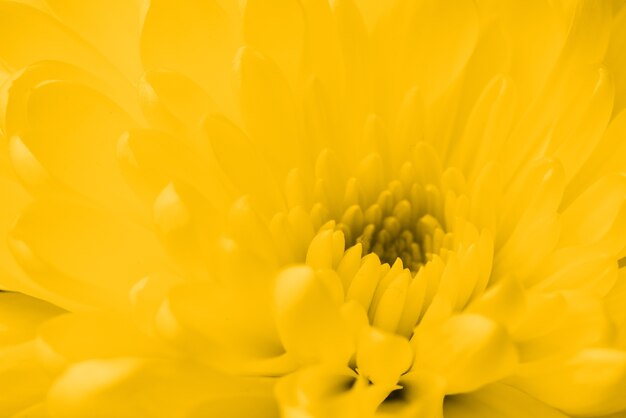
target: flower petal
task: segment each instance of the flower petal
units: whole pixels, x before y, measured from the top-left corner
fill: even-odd
[[[45,0],[62,22],[76,31],[123,71],[126,76],[134,83],[140,75],[140,68],[138,44],[134,42],[127,42],[131,39],[138,39],[140,30],[140,3],[135,1],[115,0],[104,3],[89,3],[79,0]]]
[[[620,226],[626,199],[626,176],[619,174],[613,174],[601,178],[568,206],[563,212],[563,234],[558,245],[562,247],[585,244],[592,244],[603,240],[604,236],[609,236],[614,224]],[[615,243],[615,247],[611,246],[607,249],[611,255],[620,251],[626,246],[626,240],[622,238]]]
[[[118,358],[105,360],[92,360],[75,364],[56,380],[48,396],[48,408],[53,417],[76,418],[85,416],[130,418],[139,416],[154,418],[166,416],[185,416],[210,401],[225,398],[267,398],[271,393],[271,380],[235,378],[219,374],[192,364],[178,363],[170,361],[150,360],[131,358]],[[167,402],[155,402],[155,399],[167,399]]]
[[[491,416],[501,418],[526,418],[530,416],[535,416],[543,418],[567,418],[567,416],[519,390],[505,384],[493,384],[472,393],[451,396],[446,398],[444,404],[444,417],[449,418],[482,418]]]
[[[337,364],[346,364],[353,351],[352,341],[342,320],[339,308],[335,303],[330,292],[310,267],[293,267],[283,271],[277,278],[274,297],[276,322],[280,337],[287,352],[294,355],[303,363],[319,361],[327,361]]]
[[[232,95],[229,90],[231,75],[231,63],[236,50],[236,38],[233,19],[215,0],[183,0],[174,4],[166,0],[152,0],[147,10],[141,35],[141,57],[145,70],[165,69],[177,72],[189,77],[203,86],[225,111],[231,111],[233,104]]]
[[[123,356],[138,356],[152,358],[167,356],[168,351],[163,345],[141,333],[133,324],[128,322],[126,318],[108,313],[73,313],[59,316],[43,324],[39,330],[38,348],[40,356],[48,370],[54,373],[60,372],[73,363],[96,358],[101,359]]]
[[[215,105],[207,93],[197,84],[182,74],[165,70],[153,70],[145,73],[139,85],[139,97],[144,113],[153,125],[167,130],[184,134],[194,135],[199,128],[202,118],[209,113],[217,110]],[[191,146],[197,145],[192,143]]]
[[[3,203],[0,207],[0,236],[5,237],[15,221],[20,212],[29,204],[32,198],[20,185],[0,175],[0,196],[2,196]],[[18,291],[33,290],[31,285],[28,283],[28,279],[16,263],[8,247],[6,240],[1,240],[0,245],[0,289]]]
[[[126,113],[103,95],[85,86],[67,82],[49,82],[41,85],[32,91],[28,99],[27,125],[24,132],[20,134],[25,145],[49,173],[74,190],[97,201],[106,207],[137,213],[141,211],[136,197],[128,187],[121,174],[115,157],[116,143],[122,133],[134,125]]]
[[[154,270],[167,270],[167,260],[155,237],[148,231],[128,221],[119,219],[84,204],[56,199],[43,199],[30,206],[20,217],[10,234],[9,245],[17,260],[35,282],[58,296],[60,306],[66,306],[63,301],[70,300],[74,307],[88,305],[119,309],[128,305],[128,291],[136,281]]]
[[[218,163],[228,177],[227,183],[234,185],[237,189],[237,195],[250,193],[255,201],[260,201],[263,208],[271,208],[273,212],[282,205],[282,200],[277,183],[271,172],[269,164],[263,156],[261,152],[238,127],[224,117],[211,114],[204,120],[204,127],[207,139]]]
[[[10,1],[2,1],[0,5],[0,43],[6,46],[0,52],[1,59],[15,70],[20,69],[39,61],[56,60],[70,63],[82,68],[93,70],[100,76],[118,87],[130,88],[131,86],[115,68],[100,55],[92,47],[47,14],[30,6]]]
[[[413,361],[413,352],[407,339],[403,337],[373,328],[367,327],[361,331],[356,355],[356,359],[359,375],[367,378],[375,384],[391,387],[397,383],[399,377],[409,369]]]
[[[626,409],[626,399],[623,395],[626,390],[626,352],[602,348],[591,348],[582,351],[561,363],[552,363],[529,375],[522,375],[514,380],[516,386],[540,400],[569,414],[576,415],[597,415],[608,414]]]
[[[485,317],[475,314],[462,314],[452,317],[436,328],[421,332],[419,327],[417,333],[415,367],[420,370],[427,371],[441,375],[447,380],[446,393],[451,394],[473,391],[486,384],[497,380],[508,375],[514,368],[517,362],[517,352],[507,333],[495,322]]]
[[[24,342],[35,337],[37,328],[42,323],[46,320],[62,313],[63,310],[55,306],[40,300],[22,294],[9,292],[0,292],[0,346],[10,345]]]
[[[295,107],[293,103],[292,94],[287,83],[276,65],[268,58],[250,47],[245,47],[239,50],[235,63],[235,69],[238,80],[238,96],[242,114],[252,141],[263,150],[272,167],[282,176],[286,175],[288,170],[302,165],[305,157],[301,148],[296,123]]]
[[[200,357],[212,364],[222,362],[222,367],[232,361],[251,360],[275,356],[281,353],[281,348],[269,308],[269,289],[263,285],[264,277],[247,277],[249,288],[238,291],[229,286],[223,286],[210,283],[186,283],[173,288],[157,314],[157,328],[161,335],[173,342],[180,348]]]
[[[0,398],[0,410],[6,416],[11,416],[32,405],[43,401],[52,381],[49,375],[39,363],[34,342],[30,342],[11,346],[0,348],[0,390],[3,395]]]
[[[243,30],[246,43],[258,49],[273,59],[278,65],[291,83],[297,81],[301,68],[305,31],[303,11],[300,2],[293,0],[247,0],[243,14]]]

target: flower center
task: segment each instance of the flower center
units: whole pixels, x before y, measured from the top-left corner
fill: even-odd
[[[360,206],[354,205],[347,209],[336,227],[345,233],[347,247],[360,243],[363,248],[363,254],[375,253],[383,263],[393,264],[399,257],[405,267],[415,273],[435,255],[452,248],[452,234],[446,231],[440,220],[444,217],[441,211],[440,194],[437,188],[431,185],[423,186],[419,183],[405,184],[399,181],[393,181],[379,195],[377,200],[363,211]]]

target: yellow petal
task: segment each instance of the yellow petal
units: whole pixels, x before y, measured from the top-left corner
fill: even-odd
[[[79,33],[85,39],[95,46],[134,83],[140,74],[139,50],[137,42],[128,42],[129,39],[138,39],[140,31],[140,18],[141,10],[139,2],[121,0],[111,1],[105,4],[88,4],[79,0],[46,0],[48,4],[61,21]]]
[[[187,274],[190,278],[207,279],[211,268],[210,258],[216,244],[216,237],[221,233],[221,228],[215,221],[218,213],[198,191],[182,182],[168,183],[155,200],[153,206],[153,220],[165,247],[171,256]]]
[[[38,362],[36,348],[33,342],[0,348],[0,389],[4,395],[0,397],[0,411],[8,417],[34,404],[43,402],[52,381],[51,377]]]
[[[74,202],[50,199],[36,202],[23,213],[11,232],[9,244],[17,260],[38,285],[55,293],[61,306],[66,299],[80,305],[107,306],[118,310],[128,305],[127,295],[130,288],[136,281],[154,270],[167,269],[166,257],[152,233],[128,221],[118,219],[105,212]]]
[[[478,99],[468,119],[463,136],[458,145],[453,147],[452,161],[459,161],[462,169],[472,178],[481,170],[485,164],[499,157],[512,126],[516,102],[516,89],[512,80],[501,76],[497,76],[489,82]]]
[[[250,289],[245,293],[229,287],[206,283],[186,283],[174,287],[161,307],[156,318],[158,331],[165,337],[184,350],[201,357],[206,361],[222,366],[233,360],[266,358],[280,354],[281,348],[270,311],[268,289],[262,285],[263,277],[247,277]]]
[[[238,194],[250,193],[255,200],[261,202],[262,206],[273,211],[282,205],[282,200],[279,193],[278,184],[271,172],[268,162],[262,154],[238,127],[228,120],[218,115],[209,115],[204,122],[204,128],[210,145],[218,163],[228,177],[227,181],[236,187]]]
[[[378,284],[381,271],[381,266],[379,258],[374,252],[364,257],[362,260],[361,266],[354,276],[346,293],[346,301],[354,300],[363,306],[364,310],[369,310],[370,304],[372,300]]]
[[[138,108],[134,102],[135,93],[126,88],[120,88],[89,72],[89,68],[80,68],[67,62],[51,61],[46,61],[33,64],[14,74],[1,88],[1,106],[4,110],[0,115],[0,120],[4,121],[5,132],[8,138],[22,133],[27,122],[27,104],[31,90],[44,82],[54,80],[72,82],[87,86],[112,99],[117,104],[134,116],[139,115]]]
[[[83,68],[87,68],[94,71],[103,78],[118,87],[131,88],[130,84],[123,77],[119,71],[104,59],[85,42],[49,15],[29,6],[13,2],[1,2],[0,7],[0,28],[0,43],[7,45],[0,53],[0,57],[15,70],[25,67],[39,61],[56,60],[70,63]]]
[[[272,61],[250,47],[245,47],[238,52],[235,65],[238,83],[238,95],[243,117],[253,142],[261,148],[277,174],[286,175],[289,169],[302,165],[303,159],[302,150],[299,146],[298,136],[292,94],[282,74]]]
[[[564,304],[560,304],[558,312],[553,312],[551,316],[541,317],[540,305],[533,305],[533,301],[529,300],[529,309],[535,308],[535,312],[528,313],[520,324],[521,327],[534,327],[535,332],[542,332],[531,339],[524,339],[518,345],[521,358],[525,361],[530,361],[552,356],[565,354],[591,346],[600,346],[608,344],[612,341],[614,333],[613,326],[607,314],[605,306],[601,299],[584,292],[563,293]],[[519,330],[515,330],[513,335],[518,335]],[[541,320],[542,324],[536,322]],[[562,343],[567,340],[567,344]]]
[[[616,90],[614,114],[626,107],[626,63],[621,52],[626,44],[626,9],[622,8],[614,19],[611,31],[612,31],[606,56],[606,61],[611,71],[615,76]]]
[[[464,394],[447,397],[444,403],[444,417],[449,418],[483,418],[489,416],[501,418],[525,418],[531,416],[536,416],[544,418],[567,418],[567,416],[519,390],[510,386],[502,384],[493,384],[470,394]]]
[[[359,375],[367,378],[375,384],[392,386],[396,384],[400,376],[408,370],[413,362],[413,351],[407,339],[375,328],[368,327],[363,329],[359,338],[356,359]]]
[[[524,211],[518,220],[512,233],[505,244],[501,246],[494,258],[494,276],[510,273],[512,267],[520,278],[530,281],[529,275],[552,253],[557,244],[561,231],[567,229],[561,227],[561,221],[557,213],[564,186],[564,173],[561,165],[555,162],[545,162],[545,167],[541,162],[536,168],[534,175],[541,174],[538,187],[524,196],[531,200],[522,204]],[[505,206],[515,202],[515,198],[506,198]],[[514,219],[515,215],[512,216],[504,222],[510,222]],[[525,187],[532,187],[531,179]],[[531,240],[527,239],[529,235],[535,237]]]
[[[2,195],[3,203],[0,207],[0,236],[5,237],[20,212],[30,203],[31,199],[30,195],[18,184],[0,175],[0,197]],[[23,272],[19,268],[14,259],[5,240],[0,243],[0,284],[0,288],[5,290],[24,291],[30,288],[26,277]]]
[[[234,29],[233,17],[215,1],[187,0],[173,4],[163,0],[152,0],[147,10],[141,34],[141,59],[146,70],[167,69],[186,75],[203,86],[225,111],[232,111],[233,101],[227,80],[231,79],[230,63],[232,62],[236,49],[236,35]]]
[[[27,125],[21,137],[25,144],[41,164],[55,177],[72,189],[99,202],[105,207],[128,211],[132,213],[141,213],[136,196],[130,191],[122,176],[115,157],[117,140],[123,132],[133,126],[133,122],[128,115],[111,101],[99,93],[85,86],[64,82],[51,82],[42,84],[31,92],[28,102]]]
[[[339,309],[333,300],[332,296],[325,286],[315,275],[311,267],[295,267],[284,270],[277,278],[274,297],[276,321],[281,340],[287,352],[297,357],[300,362],[328,361],[338,364],[345,364],[352,353],[353,347],[342,320]]]
[[[623,171],[625,158],[626,147],[622,139],[626,133],[626,111],[622,110],[621,112],[614,116],[594,150],[580,170],[571,181],[567,189],[563,204],[564,207],[568,206],[573,200],[583,193],[595,182],[608,174]]]
[[[451,394],[473,391],[486,384],[499,380],[512,372],[517,362],[517,352],[507,333],[495,322],[483,316],[474,314],[462,314],[450,318],[437,329],[434,329],[427,334],[418,335],[416,353],[415,367],[420,370],[429,371],[439,374],[447,380],[446,393]]]
[[[268,397],[271,393],[271,381],[258,379],[232,378],[198,366],[170,361],[150,360],[131,358],[118,358],[103,360],[91,360],[78,363],[69,368],[55,382],[48,396],[48,408],[52,417],[82,417],[86,416],[109,417],[142,417],[185,416],[211,400],[218,401],[222,398],[250,396],[253,400],[258,397]],[[168,402],[155,402],[155,399],[167,397]]]
[[[243,14],[243,30],[246,43],[258,49],[275,61],[287,76],[289,81],[295,83],[301,69],[305,31],[303,11],[300,3],[294,0],[247,0]]]
[[[364,381],[357,378],[355,372],[346,367],[333,367],[326,365],[317,365],[303,368],[296,372],[283,378],[277,383],[275,392],[280,404],[282,415],[288,418],[321,417],[336,418],[372,418],[376,405],[367,396],[369,392],[363,391]]]
[[[279,414],[277,402],[271,394],[267,394],[251,395],[245,393],[222,396],[212,400],[203,402],[201,405],[193,409],[193,411],[185,415],[185,418],[204,418],[217,415],[221,418],[238,418],[250,416],[261,418],[275,418]]]
[[[62,309],[38,299],[33,298],[18,293],[0,292],[0,346],[10,345],[24,342],[35,337],[38,326],[46,320],[63,313]]]
[[[464,1],[457,4],[453,11],[434,1],[424,1],[417,3],[412,2],[399,4],[391,18],[387,20],[385,30],[397,37],[401,53],[395,52],[396,57],[391,57],[393,63],[387,68],[405,68],[401,81],[404,86],[417,85],[422,88],[426,102],[431,102],[441,94],[460,74],[471,54],[478,39],[479,25],[476,7],[472,2]],[[428,39],[439,39],[435,44]]]
[[[156,197],[170,181],[183,181],[191,185],[206,195],[211,196],[217,207],[224,205],[222,193],[212,193],[215,188],[215,181],[211,179],[210,171],[204,165],[204,160],[195,153],[193,149],[180,143],[176,137],[160,131],[152,130],[134,129],[121,135],[118,140],[116,149],[117,157],[125,179],[133,188],[135,192],[145,199],[147,203],[151,205]]]
[[[569,179],[580,169],[589,157],[603,134],[610,120],[613,107],[613,84],[611,76],[604,67],[596,72],[592,89],[587,89],[582,93],[583,97],[576,100],[580,108],[570,112],[569,117],[563,117],[555,127],[553,133],[554,155],[562,162]],[[548,149],[548,153],[552,154],[552,150]]]
[[[555,253],[553,265],[544,279],[534,286],[537,290],[546,291],[581,290],[589,292],[599,297],[605,296],[618,280],[618,264],[613,256],[595,252],[585,248],[577,251],[569,251],[565,250]]]
[[[210,112],[216,111],[216,106],[210,97],[198,84],[181,74],[165,70],[152,70],[144,74],[139,85],[139,100],[145,115],[154,126],[171,131],[192,135],[199,129],[202,118]],[[197,145],[192,143],[191,146]]]
[[[515,380],[515,385],[531,395],[544,402],[569,414],[576,415],[596,415],[608,414],[626,409],[626,398],[622,395],[626,389],[626,352],[601,348],[591,348],[580,352],[561,363],[554,363],[537,373],[527,376],[522,376]]]
[[[127,322],[126,317],[99,313],[70,314],[62,315],[48,321],[39,328],[38,350],[46,368],[53,373],[60,372],[72,363],[95,358],[112,358],[120,356],[133,356],[160,357],[169,354],[167,349],[163,345],[143,334],[131,323]]]
[[[563,235],[558,243],[562,247],[583,244],[590,244],[600,240],[610,231],[614,221],[619,219],[626,195],[626,176],[616,174],[603,177],[588,189],[563,211]],[[613,251],[621,251],[626,243],[622,240]]]

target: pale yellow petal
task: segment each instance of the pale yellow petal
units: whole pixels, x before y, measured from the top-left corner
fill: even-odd
[[[154,0],[150,2],[144,19],[140,45],[142,62],[146,70],[165,69],[175,71],[187,76],[204,87],[223,109],[232,115],[234,102],[227,80],[231,80],[231,65],[237,46],[234,17],[216,1],[186,0],[174,4],[163,0]]]
[[[517,352],[510,338],[504,329],[495,322],[483,316],[475,314],[464,314],[452,317],[441,325],[438,329],[434,329],[427,333],[417,334],[415,368],[441,375],[446,381],[446,393],[450,394],[467,392],[475,390],[486,384],[496,381],[506,376],[515,369],[517,361]]]
[[[98,417],[137,417],[156,418],[166,416],[186,416],[207,402],[224,398],[266,397],[271,394],[271,380],[232,378],[192,364],[171,361],[149,360],[133,358],[117,358],[104,360],[91,360],[78,363],[69,368],[55,382],[48,396],[48,406],[51,417],[63,418],[91,416]],[[167,399],[167,402],[155,402],[155,399]]]
[[[138,39],[140,31],[141,9],[141,2],[137,0],[123,0],[109,1],[105,3],[89,3],[79,0],[45,0],[52,10],[64,24],[78,32],[82,38],[94,45],[106,58],[120,69],[131,82],[135,83],[140,75],[139,45],[135,42],[128,42],[129,39]]]
[[[303,151],[299,145],[299,134],[292,94],[284,77],[274,62],[249,46],[239,50],[235,63],[235,69],[237,76],[238,98],[244,120],[252,141],[263,150],[266,157],[277,174],[286,175],[289,169],[303,165]]]
[[[53,373],[59,373],[75,362],[97,358],[101,359],[122,356],[164,357],[170,353],[166,347],[142,333],[122,316],[98,313],[64,314],[48,321],[39,328],[37,346],[40,357],[47,370]]]
[[[116,143],[122,133],[133,126],[132,119],[119,107],[100,93],[82,85],[66,82],[51,82],[42,84],[31,92],[28,102],[27,124],[20,136],[26,146],[49,173],[71,189],[95,200],[106,207],[135,214],[142,213],[135,195],[131,192],[123,179],[115,157]]]
[[[9,245],[19,263],[38,285],[56,294],[62,307],[66,299],[79,306],[89,305],[119,309],[128,305],[127,292],[135,282],[153,270],[166,269],[167,260],[155,237],[151,232],[126,220],[118,219],[106,213],[84,204],[56,199],[37,201],[22,214],[10,234]]]
[[[0,53],[0,57],[15,71],[39,61],[56,60],[67,62],[94,71],[118,88],[132,88],[120,72],[92,47],[61,24],[51,16],[33,7],[9,1],[3,1],[0,5],[0,42],[5,46]]]
[[[362,330],[358,342],[358,346],[356,354],[356,360],[358,371],[360,375],[367,378],[375,384],[393,386],[401,375],[408,371],[412,364],[414,354],[409,343],[405,338],[374,328],[368,328]]]
[[[544,402],[569,414],[578,415],[597,415],[608,414],[626,409],[626,399],[623,395],[626,385],[626,352],[600,348],[591,348],[583,351],[561,363],[556,363],[544,368],[540,371],[528,376],[521,376],[515,380],[515,385],[531,395]]]
[[[0,398],[0,411],[6,416],[10,416],[34,404],[43,402],[52,381],[51,377],[38,362],[36,349],[33,342],[28,342],[7,347],[0,348],[0,389],[3,394]]]
[[[519,390],[505,384],[493,384],[470,394],[464,394],[446,397],[444,404],[444,417],[449,418],[482,418],[490,416],[501,418],[526,418],[530,416],[545,418],[567,418],[567,416]]]
[[[303,62],[302,61],[305,32],[303,9],[299,1],[292,0],[247,0],[243,14],[243,28],[244,38],[247,44],[256,48],[274,60],[292,84],[298,80]]]
[[[22,294],[9,292],[0,292],[0,346],[2,347],[25,342],[35,337],[37,329],[43,322],[64,312],[62,309],[38,299],[33,298]]]
[[[349,358],[353,351],[352,342],[346,332],[346,327],[342,321],[339,309],[334,302],[331,294],[324,285],[315,275],[311,267],[293,267],[282,272],[277,279],[274,298],[276,322],[280,337],[287,352],[294,355],[303,363],[319,361],[326,361],[337,364],[344,364]]]
[[[145,73],[139,83],[139,100],[144,113],[153,126],[180,134],[184,138],[185,135],[193,135],[199,130],[201,121],[208,113],[216,111],[216,106],[208,94],[196,83],[182,74],[166,70],[152,70]],[[191,147],[199,145],[184,139]]]

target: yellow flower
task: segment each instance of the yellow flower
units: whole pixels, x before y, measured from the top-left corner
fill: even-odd
[[[446,3],[434,0],[106,0],[0,0],[0,234],[0,397],[0,415],[20,417],[307,417],[542,418],[626,416],[626,213],[626,10],[621,0],[461,0]]]

